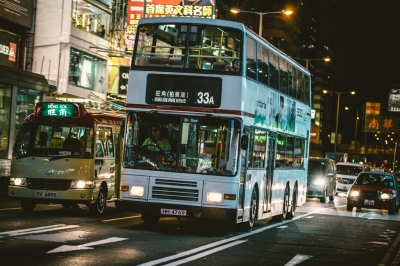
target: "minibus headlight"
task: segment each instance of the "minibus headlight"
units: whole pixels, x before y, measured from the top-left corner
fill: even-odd
[[[27,178],[10,178],[10,185],[13,186],[27,186],[26,179]]]
[[[131,186],[130,190],[130,194],[131,196],[135,196],[142,197],[144,194],[144,187],[142,186]]]
[[[222,197],[224,196],[220,193],[214,192],[209,192],[207,195],[207,201],[210,202],[218,202],[218,203],[222,202]]]
[[[71,184],[70,188],[80,189],[87,188],[87,189],[90,188],[94,188],[94,186],[93,181],[92,181],[75,180],[71,182]]]
[[[320,186],[325,184],[325,180],[323,178],[319,178],[315,181],[315,185],[320,185]]]

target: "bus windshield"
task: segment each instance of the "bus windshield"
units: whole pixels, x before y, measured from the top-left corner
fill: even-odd
[[[132,112],[128,114],[125,153],[124,157],[125,161],[124,166],[128,168],[175,172],[185,172],[189,173],[223,175],[232,176],[236,174],[237,170],[237,163],[239,152],[239,141],[240,125],[239,121],[230,119],[216,118],[209,115],[202,117],[195,117],[175,115],[152,114],[141,112]]]
[[[93,139],[93,126],[84,125],[68,124],[44,123],[24,123],[17,138],[13,151],[13,156],[18,156],[17,159],[27,156],[58,157],[73,157],[92,158],[93,152],[93,147],[92,143]]]
[[[240,30],[226,27],[203,25],[180,24],[148,24],[140,25],[138,31],[136,52],[134,55],[133,66],[176,68],[206,70],[227,71],[233,73],[239,72],[240,63],[239,59],[241,54],[241,44],[242,34]]]

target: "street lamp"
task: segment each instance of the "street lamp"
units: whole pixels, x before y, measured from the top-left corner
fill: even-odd
[[[272,14],[282,14],[282,13],[289,16],[290,15],[294,12],[290,10],[285,10],[274,12],[263,12],[247,11],[235,8],[231,8],[230,11],[231,12],[235,14],[242,13],[251,13],[258,14],[260,18],[259,21],[259,32],[258,34],[261,38],[262,36],[262,29],[263,15]]]
[[[334,152],[336,152],[338,136],[337,137],[338,131],[338,127],[339,111],[340,99],[340,95],[343,94],[349,93],[353,95],[355,94],[355,91],[347,92],[337,92],[333,91],[323,90],[323,92],[324,94],[329,93],[336,94],[338,95],[337,106],[336,122],[335,137],[335,141]]]
[[[326,62],[329,62],[331,59],[328,57],[324,57],[326,58],[309,59],[301,58],[296,58],[294,59],[301,60],[305,60],[306,62],[306,69],[308,69],[309,63],[309,61],[313,61],[322,60]]]
[[[357,150],[357,133],[358,125],[358,121],[360,118],[359,119],[358,109],[356,109],[356,113],[355,126],[355,147],[354,145],[355,149],[354,149],[356,153]],[[344,108],[347,110],[349,110],[349,108],[347,107]]]

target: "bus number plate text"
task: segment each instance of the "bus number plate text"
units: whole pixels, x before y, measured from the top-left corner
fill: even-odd
[[[166,215],[183,216],[187,216],[187,211],[185,210],[169,209],[161,209],[161,213],[162,215]]]
[[[58,193],[56,192],[52,192],[40,191],[36,191],[36,196],[45,197],[56,198],[58,197]]]

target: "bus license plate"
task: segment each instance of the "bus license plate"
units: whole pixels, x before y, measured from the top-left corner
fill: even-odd
[[[43,197],[57,198],[58,197],[58,193],[56,192],[52,192],[40,191],[36,191],[36,196]]]
[[[368,205],[373,206],[374,204],[374,200],[370,200],[366,199],[364,201],[364,205]]]
[[[182,216],[187,216],[187,211],[185,210],[169,209],[161,209],[161,214],[164,215]]]

